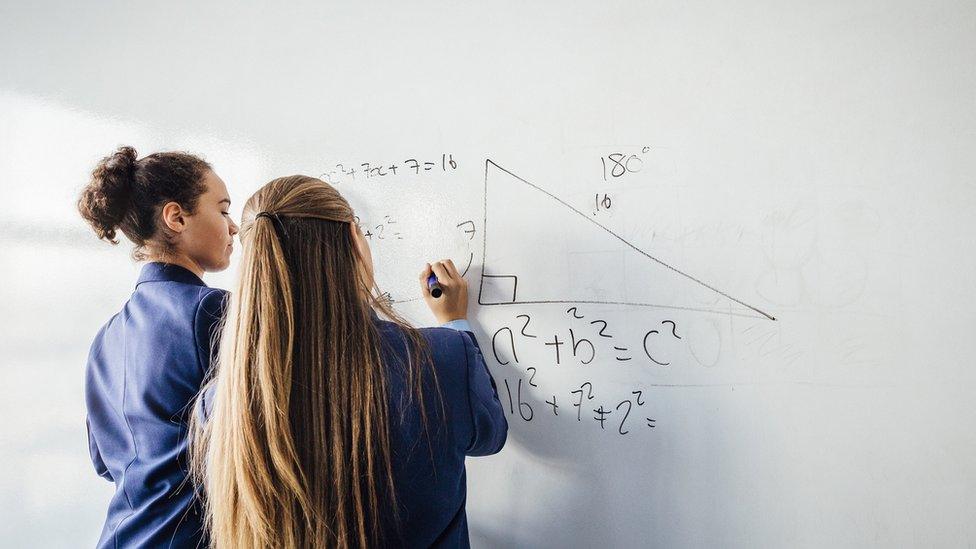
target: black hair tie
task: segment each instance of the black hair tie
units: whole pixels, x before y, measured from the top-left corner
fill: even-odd
[[[255,219],[265,217],[271,220],[275,231],[277,234],[280,240],[282,240],[288,236],[284,225],[279,214],[276,212],[261,211],[255,217]]]

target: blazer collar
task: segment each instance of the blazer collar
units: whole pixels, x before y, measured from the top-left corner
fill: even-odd
[[[207,285],[196,275],[187,269],[178,265],[160,262],[151,262],[144,265],[142,269],[136,285],[146,282],[169,281],[206,287]]]

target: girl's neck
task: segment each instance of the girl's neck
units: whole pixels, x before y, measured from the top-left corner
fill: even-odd
[[[157,254],[152,254],[147,259],[151,262],[160,262],[178,265],[185,268],[190,271],[202,280],[204,273],[205,272],[201,266],[190,258],[182,254],[169,254],[165,255]]]

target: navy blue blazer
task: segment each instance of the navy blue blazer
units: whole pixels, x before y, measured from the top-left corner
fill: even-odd
[[[222,314],[226,291],[208,287],[201,279],[183,267],[162,263],[149,263],[144,266],[133,293],[121,311],[100,329],[92,344],[87,364],[86,395],[90,456],[98,474],[115,483],[115,489],[97,547],[193,547],[205,544],[201,513],[194,501],[194,491],[187,479],[187,431],[188,411],[211,364],[214,333]]]
[[[408,389],[403,369],[390,366],[391,442],[393,472],[401,517],[402,545],[408,547],[470,547],[465,507],[466,497],[465,456],[486,456],[500,452],[507,438],[508,423],[497,393],[497,389],[473,332],[444,327],[420,329],[430,347],[438,384],[443,395],[446,417],[441,415],[433,390],[425,394],[425,407],[430,427],[429,436],[423,436],[420,409],[414,404],[407,408],[404,401]],[[388,365],[402,363],[407,352],[405,335],[396,323],[378,319],[373,313],[385,345],[383,362]],[[429,379],[425,386],[433,387]],[[400,422],[401,412],[406,421]]]
[[[409,352],[405,333],[397,324],[380,319],[371,311],[382,341],[383,361],[389,373],[389,391],[392,464],[401,521],[399,540],[387,512],[385,534],[390,546],[463,548],[470,547],[465,507],[466,497],[465,456],[484,456],[500,452],[506,440],[508,425],[496,388],[477,341],[464,321],[451,321],[445,327],[420,328],[430,348],[437,379],[443,396],[445,416],[439,412],[432,375],[425,375],[425,406],[429,427],[428,436],[424,436],[419,408],[416,403],[406,406],[408,388],[403,365]],[[202,413],[205,419],[213,402],[214,386],[204,392]]]

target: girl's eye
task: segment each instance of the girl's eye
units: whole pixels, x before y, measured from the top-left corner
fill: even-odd
[[[228,212],[221,212],[223,216],[224,215],[228,215],[230,213]]]

